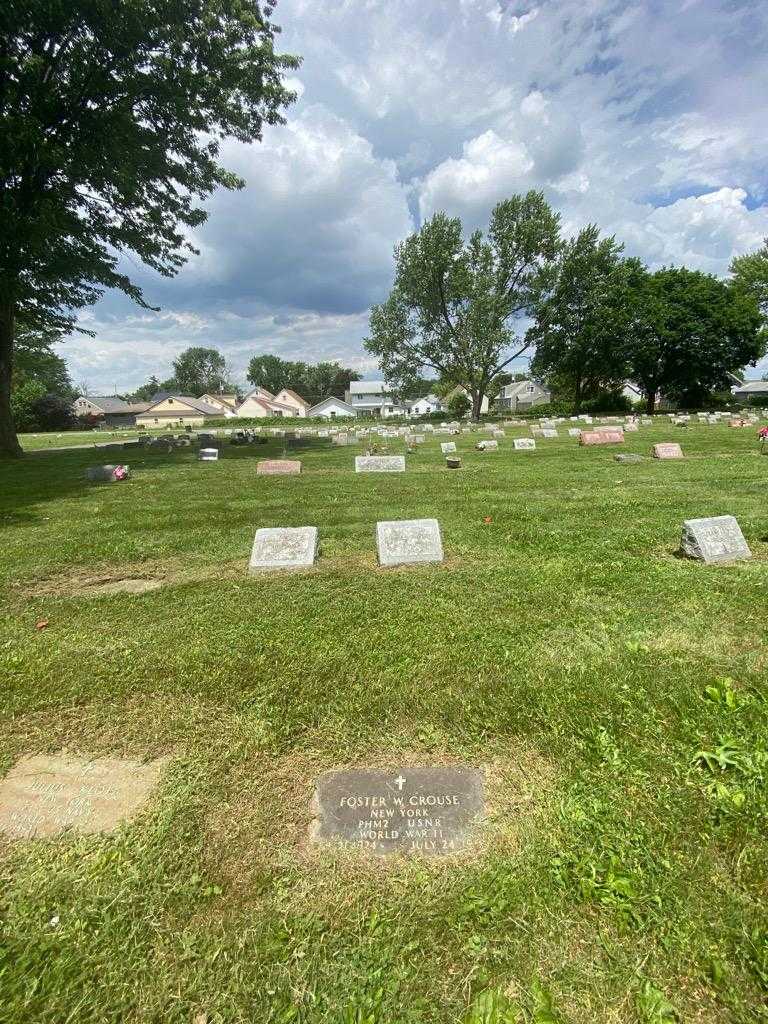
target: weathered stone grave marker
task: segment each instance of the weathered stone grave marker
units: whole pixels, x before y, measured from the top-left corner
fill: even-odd
[[[301,462],[297,460],[262,460],[258,462],[256,470],[257,475],[296,475],[301,473]]]
[[[427,562],[443,562],[442,542],[439,524],[436,519],[421,519],[419,520],[383,521],[376,523],[376,538],[379,563],[383,566],[389,566]]]
[[[553,428],[547,428],[541,429],[541,435],[543,438],[550,439],[558,438],[559,435],[557,430]]]
[[[513,440],[514,450],[535,450],[536,446],[536,442],[535,438],[517,438]]]
[[[485,809],[483,775],[481,770],[458,766],[424,767],[401,766],[393,769],[362,769],[326,772],[318,781],[312,804],[314,819],[311,828],[311,838],[317,842],[342,844],[379,856],[395,853],[415,853],[430,856],[438,856],[460,852],[470,846]]]
[[[355,456],[355,473],[370,472],[404,472],[406,467],[404,456]]]
[[[0,783],[0,832],[17,839],[57,836],[67,831],[78,834],[114,831],[122,821],[129,819],[136,813],[158,781],[164,761],[156,761],[145,764],[130,761],[109,759],[84,760],[62,754],[26,756],[16,763]]]
[[[494,451],[498,450],[498,440],[485,440],[478,442],[475,446],[477,450],[485,452],[486,451]]]
[[[86,468],[86,476],[88,480],[96,482],[116,482],[130,478],[130,468],[126,465],[121,465],[107,464],[100,466],[91,466]]]
[[[587,431],[581,431],[579,440],[579,444],[583,446],[601,445],[605,444],[624,443],[624,437],[623,430],[607,430]]]
[[[680,459],[684,457],[681,447],[678,443],[658,443],[653,445],[653,457],[661,460],[676,459]]]
[[[681,539],[681,552],[688,557],[710,564],[751,558],[751,552],[735,517],[728,515],[693,519],[684,521]]]
[[[318,532],[316,527],[297,527],[293,528],[263,528],[256,531],[248,571],[253,574],[284,569],[298,569],[310,567],[314,564],[317,551]]]
[[[441,452],[445,455],[456,452],[457,448],[455,442],[443,442],[440,444]]]
[[[633,453],[623,453],[614,455],[614,459],[617,463],[630,464],[634,464],[642,462],[643,458],[641,455]]]

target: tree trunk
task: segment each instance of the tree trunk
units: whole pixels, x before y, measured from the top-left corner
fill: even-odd
[[[478,423],[481,413],[483,394],[481,391],[473,389],[471,392],[472,404],[472,420]]]
[[[574,415],[578,415],[580,411],[582,399],[582,381],[580,377],[575,380],[574,401]]]
[[[652,416],[654,414],[656,402],[656,389],[652,390],[649,390],[646,397],[646,411],[649,416]]]
[[[1,302],[0,307],[0,456],[22,457],[23,453],[18,441],[12,416],[10,401],[13,358],[14,324],[14,305],[10,302]]]

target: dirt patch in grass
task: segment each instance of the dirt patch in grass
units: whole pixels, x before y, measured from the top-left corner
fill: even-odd
[[[391,885],[392,875],[426,870],[442,874],[459,861],[465,864],[494,853],[514,857],[527,834],[536,831],[542,807],[547,806],[554,786],[554,768],[538,751],[524,743],[517,744],[514,760],[507,750],[485,748],[481,756],[462,756],[442,751],[372,749],[363,756],[334,760],[331,751],[320,749],[321,736],[316,743],[279,758],[260,756],[238,765],[227,781],[227,796],[208,819],[206,847],[216,852],[209,866],[213,874],[222,877],[230,894],[236,889],[247,903],[252,897],[256,879],[287,868],[295,877],[295,895],[297,907],[311,888],[316,905],[322,891],[330,901],[341,898],[334,878],[365,875],[370,885],[379,876],[384,886]],[[309,833],[313,817],[311,806],[317,778],[326,771],[365,767],[394,768],[405,766],[463,765],[482,768],[485,778],[486,811],[469,849],[441,859],[399,854],[373,858],[357,849],[311,842]],[[352,883],[344,889],[348,893],[357,887]]]
[[[163,562],[105,565],[89,570],[77,567],[67,572],[39,578],[30,584],[17,586],[16,591],[23,598],[58,597],[95,597],[125,593],[137,595],[160,589],[164,587],[211,580],[232,579],[242,578],[244,574],[243,563],[241,559],[228,562],[182,568],[178,562]]]

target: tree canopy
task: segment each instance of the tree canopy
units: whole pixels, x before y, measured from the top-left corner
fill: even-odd
[[[231,373],[228,368],[225,357],[215,349],[197,346],[186,348],[173,362],[173,382],[176,386],[170,390],[178,390],[183,393],[197,397],[205,393],[225,392],[235,390],[235,386],[230,381]]]
[[[321,362],[314,365],[299,361],[289,361],[272,354],[263,354],[252,358],[248,364],[247,379],[254,385],[261,386],[274,395],[284,387],[297,392],[312,405],[329,396],[343,397],[351,381],[360,380],[360,374],[335,362]]]
[[[427,370],[435,372],[445,381],[463,385],[471,396],[473,415],[476,419],[492,379],[531,345],[531,339],[519,336],[516,329],[520,318],[532,314],[551,284],[560,245],[559,220],[540,192],[533,191],[500,202],[493,209],[487,233],[475,230],[465,242],[460,219],[437,213],[395,249],[395,285],[386,301],[372,308],[369,334],[364,343],[367,350],[378,357],[387,382],[400,392]]]
[[[580,411],[583,400],[599,392],[620,390],[626,378],[626,343],[632,313],[631,290],[642,270],[638,261],[627,261],[622,258],[623,247],[612,237],[600,239],[598,227],[590,224],[565,244],[551,291],[538,307],[531,335],[536,345],[536,354],[531,365],[532,374],[547,379],[557,375],[561,389],[566,383],[576,414]]]
[[[219,163],[220,140],[230,137],[246,143],[260,140],[264,124],[280,123],[282,108],[293,99],[281,76],[299,64],[297,58],[276,54],[272,0],[187,0],[183,3],[129,2],[27,0],[0,6],[0,451],[20,455],[10,412],[10,393],[16,320],[65,331],[74,328],[75,311],[93,302],[105,288],[118,288],[146,307],[141,288],[131,280],[120,257],[125,251],[162,275],[174,275],[194,248],[188,233],[206,218],[198,203],[218,187],[239,188],[244,183]]]

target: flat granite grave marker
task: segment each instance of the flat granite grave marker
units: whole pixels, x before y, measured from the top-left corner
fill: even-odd
[[[0,832],[17,839],[57,836],[67,831],[77,834],[115,831],[122,821],[129,819],[136,813],[158,781],[164,761],[156,761],[144,764],[130,761],[110,759],[85,760],[61,754],[27,756],[18,761],[0,783]]]
[[[256,470],[257,475],[296,475],[301,473],[301,462],[297,460],[262,460],[258,462]]]
[[[215,448],[202,448],[199,450],[198,459],[200,461],[217,461],[219,456],[219,451]]]
[[[121,465],[108,464],[104,465],[87,467],[86,472],[87,479],[94,482],[117,482],[130,478],[130,468],[126,465]]]
[[[751,558],[751,552],[735,517],[729,515],[686,520],[683,524],[680,550],[687,557],[710,564]]]
[[[498,450],[498,440],[485,440],[478,442],[475,446],[475,448],[480,451],[494,451]]]
[[[270,571],[311,567],[314,563],[317,551],[318,532],[316,527],[299,527],[295,528],[263,528],[256,531],[249,566],[249,573],[255,574]]]
[[[327,772],[319,778],[312,804],[314,818],[310,833],[313,841],[348,846],[379,856],[398,853],[438,856],[460,852],[470,846],[477,826],[484,813],[483,773],[477,769],[457,766],[425,767],[401,767],[394,769],[363,769]]]
[[[558,438],[559,436],[558,431],[553,428],[543,428],[541,431],[541,435],[543,438],[550,439]]]
[[[457,449],[455,442],[443,442],[440,444],[441,452],[446,455],[451,453],[455,453]]]
[[[435,519],[421,519],[419,520],[385,521],[377,522],[376,527],[377,548],[379,563],[383,566],[390,566],[415,563],[443,561],[443,550],[439,522]]]
[[[634,464],[642,462],[643,458],[641,455],[633,453],[623,453],[614,455],[614,459],[617,463]]]
[[[684,457],[681,447],[678,443],[658,443],[653,445],[653,457],[661,460],[674,459],[680,459]]]
[[[535,450],[536,446],[536,442],[535,438],[517,438],[513,440],[514,450]]]
[[[404,472],[406,467],[404,456],[355,456],[355,473],[370,472]]]

